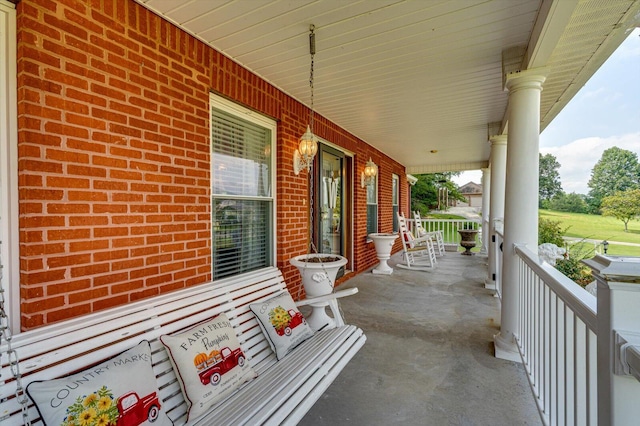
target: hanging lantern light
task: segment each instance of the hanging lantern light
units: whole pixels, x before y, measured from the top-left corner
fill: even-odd
[[[318,149],[318,138],[313,134],[314,116],[314,66],[315,44],[315,26],[310,24],[310,32],[309,36],[311,64],[310,69],[310,80],[309,78],[311,97],[310,122],[305,132],[300,139],[298,149],[294,151],[293,164],[294,172],[297,176],[303,169],[308,171],[312,168],[313,161]]]

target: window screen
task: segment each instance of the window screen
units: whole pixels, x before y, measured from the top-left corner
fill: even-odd
[[[217,108],[212,104],[211,112],[212,170],[211,174],[212,188],[212,236],[213,280],[273,265],[273,237],[272,230],[274,201],[272,197],[272,168],[271,147],[274,130],[226,110]]]
[[[398,219],[397,214],[399,210],[399,178],[395,173],[392,177],[392,199],[393,221],[393,232],[398,232],[399,230]]]
[[[378,218],[377,189],[377,182],[378,184],[377,176],[374,176],[372,182],[366,185],[367,195],[367,234],[375,233],[378,232]]]

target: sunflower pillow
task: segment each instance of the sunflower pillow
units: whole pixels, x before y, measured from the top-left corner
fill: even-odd
[[[285,356],[297,346],[307,339],[313,336],[313,332],[300,312],[297,308],[291,296],[286,290],[273,297],[261,302],[255,303],[250,305],[251,309],[258,321],[262,330],[279,360]]]
[[[26,389],[29,396],[34,402],[45,425],[75,426],[127,425],[143,425],[164,426],[173,424],[163,410],[163,401],[160,400],[155,376],[152,367],[150,346],[148,341],[144,341],[136,346],[102,363],[72,375],[57,379],[45,381],[36,381],[29,384]]]

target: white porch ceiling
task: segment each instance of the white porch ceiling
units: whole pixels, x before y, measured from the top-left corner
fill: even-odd
[[[551,70],[542,95],[541,127],[546,127],[550,122],[623,40],[630,27],[638,25],[640,0],[306,0],[136,0],[184,29],[308,106],[310,101],[308,32],[310,23],[316,26],[315,87],[315,108],[317,112],[406,166],[409,173],[475,169],[486,166],[489,158],[488,124],[507,121],[507,93],[502,90],[502,52],[507,49],[522,47],[516,59],[522,69],[549,66]]]

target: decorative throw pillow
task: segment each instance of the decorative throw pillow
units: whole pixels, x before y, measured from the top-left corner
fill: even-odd
[[[102,363],[78,373],[59,379],[32,382],[26,388],[28,395],[34,402],[45,425],[82,426],[115,425],[173,425],[171,421],[163,411],[162,402],[159,397],[156,379],[152,367],[149,341],[144,341],[136,346]]]
[[[278,359],[280,360],[297,346],[307,339],[313,336],[313,331],[307,323],[305,319],[297,308],[291,296],[286,290],[276,296],[261,302],[251,304],[250,306]]]
[[[164,335],[159,338],[167,350],[182,389],[188,408],[188,421],[201,415],[212,405],[225,397],[245,382],[255,378],[256,374],[247,361],[246,357],[241,348],[232,325],[224,313],[216,317],[199,324],[183,332],[173,335]]]

